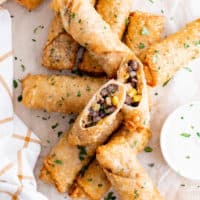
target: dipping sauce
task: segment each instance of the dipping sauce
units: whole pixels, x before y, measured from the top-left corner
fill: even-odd
[[[168,117],[163,126],[160,139],[161,147],[162,152],[165,159],[172,169],[182,176],[194,180],[200,180],[200,102],[195,102],[182,106],[177,109]]]

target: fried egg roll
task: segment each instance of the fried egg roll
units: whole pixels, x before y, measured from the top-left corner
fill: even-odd
[[[161,200],[162,198],[148,175],[142,167],[139,162],[137,158],[135,153],[128,143],[125,138],[121,137],[115,137],[107,144],[98,148],[97,153],[97,159],[103,168],[106,175],[115,190],[118,194],[121,200]]]
[[[88,50],[99,63],[103,68],[106,73],[111,77],[115,76],[118,69],[120,65],[123,60],[124,56],[131,52],[131,50],[119,40],[118,36],[114,33],[112,31],[109,25],[102,18],[92,6],[88,0],[54,0],[54,4],[55,9],[59,8],[63,24],[66,31],[71,34],[74,39]]]
[[[102,169],[96,160],[88,167],[88,168],[85,172],[84,176],[79,176],[76,181],[73,185],[71,189],[70,195],[71,197],[76,199],[80,199],[84,196],[85,198],[88,197],[88,199],[97,200],[101,199],[108,191],[110,189],[111,185]],[[134,151],[136,153],[137,153],[143,150],[144,148],[148,143],[151,136],[150,130],[146,129],[131,130],[124,127],[117,132],[115,137],[123,137],[128,142],[130,146]]]
[[[126,96],[126,91],[124,85],[115,80],[110,80],[105,84],[95,93],[81,113],[77,118],[70,131],[69,136],[69,142],[74,145],[83,145],[90,144],[97,141],[102,143],[112,134],[113,130],[113,123],[116,119],[120,111],[123,106]]]
[[[34,9],[39,6],[39,4],[43,1],[41,0],[16,0],[16,2],[28,9],[30,11]]]
[[[103,78],[94,78],[83,76],[85,77],[71,76],[44,75],[28,75],[22,82],[22,89],[23,103],[26,107],[34,109],[44,109],[50,112],[61,112],[68,113],[72,112],[77,113],[81,112],[90,99],[93,95],[107,80]]]
[[[200,56],[200,19],[196,19],[198,20],[193,21],[188,24],[181,30],[174,34],[170,35],[163,40],[150,46],[144,53],[143,57],[144,69],[148,85],[155,86],[159,84],[163,84],[169,80],[175,73],[190,61]]]
[[[163,16],[155,15],[154,14],[137,11],[134,11],[129,17],[129,23],[127,31],[125,38],[125,42],[130,49],[136,54],[136,56],[140,57],[141,53],[145,51],[149,46],[156,42],[160,42],[163,33],[164,27],[164,18]]]
[[[54,147],[51,151],[49,155],[44,159],[44,165],[41,171],[40,177],[46,182],[49,182],[50,184],[54,184],[59,192],[65,192],[69,191],[70,188],[76,177],[79,173],[83,175],[87,165],[94,155],[97,147],[105,142],[106,141],[100,141],[94,142],[84,146],[77,145],[73,145],[69,144],[68,138],[69,136],[68,132],[64,134],[64,135]],[[114,131],[118,128],[122,121],[122,115],[118,114],[115,120],[112,125],[112,131]],[[47,173],[45,177],[45,172]],[[107,139],[106,137],[105,140]]]
[[[97,12],[100,14],[104,21],[108,23],[110,26],[113,32],[117,34],[120,40],[121,40],[122,37],[126,27],[128,18],[131,8],[132,0],[125,0],[127,1],[121,0],[99,0],[96,7]],[[84,54],[83,59],[79,66],[79,69],[86,72],[94,74],[103,74],[103,70],[102,66],[98,64],[98,60],[95,60],[95,59],[87,50]]]
[[[124,84],[126,88],[126,100],[122,110],[124,114],[124,122],[126,126],[132,129],[140,127],[144,127],[149,128],[149,122],[150,118],[149,109],[148,91],[147,87],[142,63],[133,55],[130,55],[130,56],[126,58],[125,64],[122,65],[118,71],[118,77],[117,75],[118,80]]]
[[[58,69],[56,70],[65,69],[72,69],[75,65],[76,60],[76,56],[79,46],[79,44],[67,33],[63,27],[60,16],[57,13],[54,18],[48,35],[48,39],[46,44],[43,50],[42,59],[42,65],[50,69]]]

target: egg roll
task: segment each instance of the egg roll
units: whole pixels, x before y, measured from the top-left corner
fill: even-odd
[[[140,164],[135,153],[128,143],[125,138],[121,137],[115,137],[107,144],[98,148],[97,153],[97,159],[105,172],[108,179],[111,183],[113,187],[118,194],[120,199],[123,200],[159,200],[163,199],[154,185],[152,181]]]
[[[34,9],[39,6],[42,1],[43,0],[16,0],[17,3],[23,6],[29,10],[30,11]]]
[[[131,55],[126,58],[125,64],[126,62],[127,64],[122,65],[118,71],[117,76],[118,80],[124,84],[126,88],[126,100],[122,110],[124,114],[124,122],[126,126],[132,129],[140,127],[144,127],[149,128],[150,115],[149,110],[149,106],[148,91],[147,87],[142,63],[133,55]]]
[[[164,16],[157,15],[138,11],[134,11],[129,17],[129,24],[127,30],[127,32],[125,38],[125,42],[126,44],[135,54],[137,56],[140,58],[141,53],[145,51],[148,47],[152,45],[152,44],[160,41],[163,33],[164,27]]]
[[[54,18],[48,35],[48,39],[43,50],[42,57],[42,65],[50,69],[54,69],[58,70],[65,69],[72,69],[75,65],[76,60],[76,56],[79,46],[79,44],[67,33],[63,27],[60,16],[57,13]]]
[[[102,18],[92,6],[88,0],[54,0],[53,6],[54,4],[55,9],[59,8],[60,13],[64,28],[74,39],[88,50],[103,68],[107,75],[111,77],[117,76],[115,75],[120,65],[124,58],[124,56],[131,52],[129,48],[121,42],[117,35],[118,34],[113,33],[109,25]]]
[[[81,113],[77,118],[70,131],[69,136],[69,142],[74,145],[83,145],[90,144],[97,141],[102,143],[112,134],[113,130],[113,123],[116,119],[124,103],[126,96],[126,91],[124,85],[115,80],[110,80],[105,84],[95,93]]]
[[[111,186],[103,170],[96,160],[91,164],[90,164],[88,168],[85,172],[84,176],[79,176],[76,181],[73,185],[70,192],[70,196],[73,198],[78,199],[82,199],[83,195],[86,198],[94,200],[98,200],[100,199],[107,193]],[[144,129],[132,130],[125,127],[122,127],[116,134],[113,138],[116,137],[123,137],[127,141],[134,152],[137,153],[143,150],[144,148],[148,143],[150,139],[151,135],[149,129]]]
[[[143,57],[144,69],[148,85],[155,86],[159,84],[163,84],[170,80],[175,73],[189,62],[194,59],[200,56],[200,19],[196,19],[198,20],[193,21],[188,24],[182,29],[176,33],[170,35],[163,40],[150,46],[144,53]]]
[[[68,113],[72,112],[77,113],[81,112],[90,99],[97,90],[106,82],[106,78],[95,78],[84,76],[85,77],[71,76],[45,75],[28,75],[23,79],[22,84],[22,93],[23,99],[22,101],[25,106],[32,109],[43,109],[49,112],[59,112]]]
[[[108,23],[110,26],[113,32],[117,34],[120,40],[121,40],[125,30],[128,21],[128,17],[131,9],[132,1],[133,0],[125,0],[127,1],[121,0],[99,0],[96,7],[97,12],[100,14],[104,21]],[[79,66],[79,69],[88,73],[91,73],[96,75],[103,74],[103,70],[102,66],[98,64],[98,60],[95,60],[95,59],[87,50],[84,54],[83,59]]]

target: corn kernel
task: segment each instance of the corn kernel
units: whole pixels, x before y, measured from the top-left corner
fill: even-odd
[[[99,111],[100,109],[100,104],[95,103],[92,107],[93,110],[95,111]]]
[[[141,95],[136,95],[134,96],[133,97],[133,101],[136,102],[140,102],[142,97]]]
[[[112,105],[117,106],[118,106],[119,102],[119,98],[117,96],[113,96],[111,102],[112,100]]]
[[[128,92],[128,96],[133,97],[136,95],[137,95],[137,90],[135,88],[131,88]]]

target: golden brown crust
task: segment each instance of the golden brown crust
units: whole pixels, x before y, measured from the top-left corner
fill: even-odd
[[[61,112],[68,113],[73,112],[77,113],[81,112],[84,107],[88,102],[93,95],[101,86],[105,82],[105,78],[95,78],[87,77],[67,76],[45,75],[28,75],[23,79],[22,84],[22,89],[23,103],[26,107],[34,109],[44,109],[50,112]]]
[[[151,45],[156,42],[160,41],[163,33],[164,25],[164,18],[163,16],[155,15],[154,14],[137,11],[136,11],[129,16],[129,23],[125,41],[128,47],[133,50],[133,51],[138,57],[143,52]]]
[[[49,172],[48,171],[45,167],[46,166],[42,166],[42,169],[41,167],[39,178],[44,182],[48,184],[50,184],[54,185],[54,183]]]
[[[181,30],[167,37],[160,42],[154,44],[148,49],[144,53],[143,58],[143,62],[145,66],[145,72],[147,72],[147,83],[152,86],[155,86],[159,84],[162,84],[169,80],[176,72],[190,61],[200,56],[200,47],[199,43],[200,33],[200,19],[198,19],[188,24]]]
[[[150,179],[147,174],[139,163],[133,150],[128,143],[125,138],[118,136],[120,137],[115,137],[107,144],[98,148],[97,153],[97,159],[103,168],[108,178],[112,185],[119,195],[120,199],[127,200],[137,200],[135,199],[144,200],[161,200],[162,198],[155,187]]]
[[[65,69],[71,69],[75,66],[76,56],[79,46],[79,45],[64,29],[59,15],[55,15],[49,33],[47,42],[43,50],[42,59],[42,65],[50,69],[58,69],[56,70]]]
[[[104,21],[106,21],[110,26],[113,32],[118,35],[119,39],[121,39],[125,30],[125,28],[127,24],[127,20],[130,12],[132,1],[130,0],[126,1],[122,0],[99,0],[96,7],[98,13],[100,14]],[[84,53],[83,60],[79,65],[79,69],[88,73],[99,75],[103,74],[104,72],[102,65],[99,64],[98,60],[95,60],[93,56],[87,51]]]
[[[25,7],[29,10],[32,10],[39,6],[39,4],[43,1],[41,0],[16,0],[16,2]]]
[[[66,1],[62,0],[55,0],[57,4],[60,9],[61,18],[65,29],[71,34],[73,38],[83,46],[87,48],[93,55],[103,67],[105,72],[111,77],[116,75],[117,69],[118,69],[123,58],[130,50],[129,48],[122,43],[119,39],[116,34],[113,33],[109,25],[105,22],[88,1],[82,0],[70,0]],[[66,9],[70,12],[65,13]],[[71,16],[70,13],[75,13]]]
[[[82,145],[89,144],[93,142],[98,142],[96,141],[103,143],[112,133],[119,126],[120,122],[121,115],[120,111],[123,106],[125,99],[126,95],[126,91],[123,84],[119,83],[119,82],[114,80],[110,80],[110,81],[103,85],[93,96],[90,100],[87,105],[82,112],[77,118],[70,131],[69,136],[69,142],[74,145]],[[102,89],[107,87],[113,84],[118,86],[118,90],[116,91],[115,96],[117,96],[119,100],[119,102],[114,112],[101,119],[97,124],[93,125],[90,127],[84,127],[84,122],[87,121],[88,116],[90,109],[90,108],[93,104],[97,102],[97,97],[100,96],[100,93]]]
[[[87,194],[88,197],[93,200],[98,200],[102,198],[110,188],[111,185],[110,184],[103,170],[99,165],[97,161],[95,159],[89,166],[84,175],[85,176],[79,176],[70,195],[73,198],[81,198],[83,193]],[[83,191],[85,192],[80,192]]]

